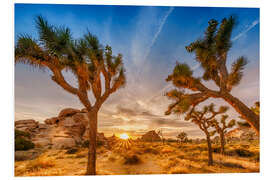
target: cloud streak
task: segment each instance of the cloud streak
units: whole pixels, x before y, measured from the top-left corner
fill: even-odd
[[[166,22],[169,15],[173,12],[174,8],[175,7],[170,7],[170,8],[166,13],[164,17],[162,19],[157,31],[154,36],[149,47],[146,52],[145,56],[144,57],[145,60],[149,54],[150,53],[152,48],[156,41],[163,28],[163,27]]]
[[[251,25],[243,31],[237,35],[231,40],[234,41],[235,41],[242,37],[244,35],[253,28],[259,23],[259,20],[254,20],[256,21],[253,21]]]

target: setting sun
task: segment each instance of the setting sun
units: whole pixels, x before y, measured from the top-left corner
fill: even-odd
[[[124,139],[125,140],[129,138],[129,135],[125,133],[121,134],[120,135],[120,139]]]

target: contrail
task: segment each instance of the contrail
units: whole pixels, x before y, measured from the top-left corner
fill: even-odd
[[[172,12],[174,9],[174,7],[170,7],[168,11],[167,11],[165,15],[161,20],[160,24],[156,33],[155,33],[150,45],[147,49],[145,54],[143,58],[143,61],[145,61],[145,60],[148,56],[151,51],[151,50],[157,39],[162,30],[164,25],[166,22],[168,17]],[[139,79],[141,72],[141,70],[142,72],[141,67],[135,76],[136,78],[134,79]]]
[[[162,30],[164,25],[167,20],[168,16],[171,14],[174,9],[174,7],[170,7],[170,8],[165,15],[161,21],[160,25],[157,32],[155,34],[148,49],[147,48],[146,55],[145,53],[144,59],[146,59],[150,52],[158,37]]]
[[[253,28],[259,23],[259,20],[254,20],[256,21],[253,21],[251,25],[247,28],[232,39],[232,41],[235,41],[245,34]]]

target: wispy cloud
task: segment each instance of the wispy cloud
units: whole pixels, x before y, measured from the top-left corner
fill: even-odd
[[[162,30],[164,25],[166,22],[169,15],[173,12],[174,8],[175,7],[170,7],[168,11],[166,12],[165,16],[161,19],[160,24],[156,33],[155,33],[150,45],[147,50],[145,54],[144,59],[146,59],[150,52],[158,37]]]
[[[243,31],[237,35],[233,38],[232,37],[232,41],[236,41],[237,40],[244,35],[253,28],[259,23],[259,20],[255,20],[255,22],[254,20],[250,26],[249,26]]]

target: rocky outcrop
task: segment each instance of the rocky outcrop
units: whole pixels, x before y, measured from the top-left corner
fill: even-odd
[[[64,117],[72,116],[73,115],[77,113],[82,112],[80,110],[71,108],[66,108],[62,110],[61,110],[59,114],[58,115],[59,118]]]
[[[230,142],[231,141],[244,141],[259,140],[259,135],[258,137],[256,133],[252,128],[246,127],[240,127],[238,128],[237,128],[233,130],[232,130],[225,134],[225,138]]]
[[[32,119],[27,119],[29,120],[25,120],[15,121],[15,125],[16,129],[20,130],[21,131],[30,132],[28,133],[33,133],[36,128],[38,127],[39,123],[36,121]]]
[[[59,113],[58,117],[54,117],[46,119],[44,123],[40,123],[34,120],[20,120],[15,122],[15,129],[32,133],[31,134],[31,140],[35,145],[37,147],[49,147],[58,149],[63,148],[67,148],[82,144],[86,140],[88,139],[88,130],[89,132],[87,112],[85,109],[81,110],[70,108],[66,108]],[[103,144],[108,144],[106,138],[103,133],[98,133],[97,137],[98,141],[103,142]]]
[[[142,135],[141,140],[143,141],[152,142],[157,141],[161,141],[161,139],[159,135],[153,130],[146,133],[147,134]]]

